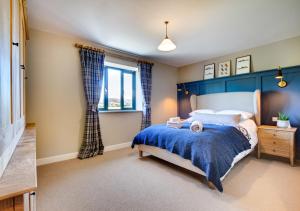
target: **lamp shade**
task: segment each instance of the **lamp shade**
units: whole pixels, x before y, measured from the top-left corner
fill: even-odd
[[[158,50],[163,51],[171,51],[175,49],[176,49],[176,45],[171,41],[173,40],[170,40],[170,39],[166,37],[160,44],[158,47]]]
[[[282,71],[280,67],[279,66],[277,74],[275,78],[278,79],[282,79],[283,77]]]
[[[168,34],[168,28],[167,26],[169,22],[167,21],[165,21],[166,32],[164,40],[162,41],[158,47],[158,50],[168,52],[166,51],[171,51],[176,49],[176,45],[169,39]]]

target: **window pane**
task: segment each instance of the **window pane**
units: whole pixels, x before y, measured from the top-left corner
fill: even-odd
[[[98,106],[99,109],[104,109],[104,90],[105,88],[104,83],[104,79],[103,77],[102,86],[102,87],[100,99]]]
[[[132,93],[133,89],[132,84],[132,74],[124,73],[124,108],[131,108],[133,107],[133,103],[132,98],[133,98]]]
[[[117,70],[112,69],[108,69],[108,109],[121,109],[121,72]]]

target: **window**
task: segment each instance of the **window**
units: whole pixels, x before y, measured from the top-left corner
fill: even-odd
[[[98,106],[100,110],[107,110],[111,111],[116,110],[136,110],[136,72],[134,71],[113,67],[109,66],[105,66],[104,73],[104,77],[102,85],[102,91],[100,101]]]

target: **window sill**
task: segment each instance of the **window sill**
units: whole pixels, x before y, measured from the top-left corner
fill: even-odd
[[[105,113],[138,113],[143,111],[140,110],[110,110],[106,111],[100,110],[99,112],[100,114]]]

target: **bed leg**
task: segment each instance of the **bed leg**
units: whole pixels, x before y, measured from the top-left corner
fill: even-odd
[[[139,150],[139,158],[142,158],[143,156],[143,151],[141,150]]]
[[[215,188],[214,184],[212,182],[208,181],[207,184],[210,189],[214,190]]]

